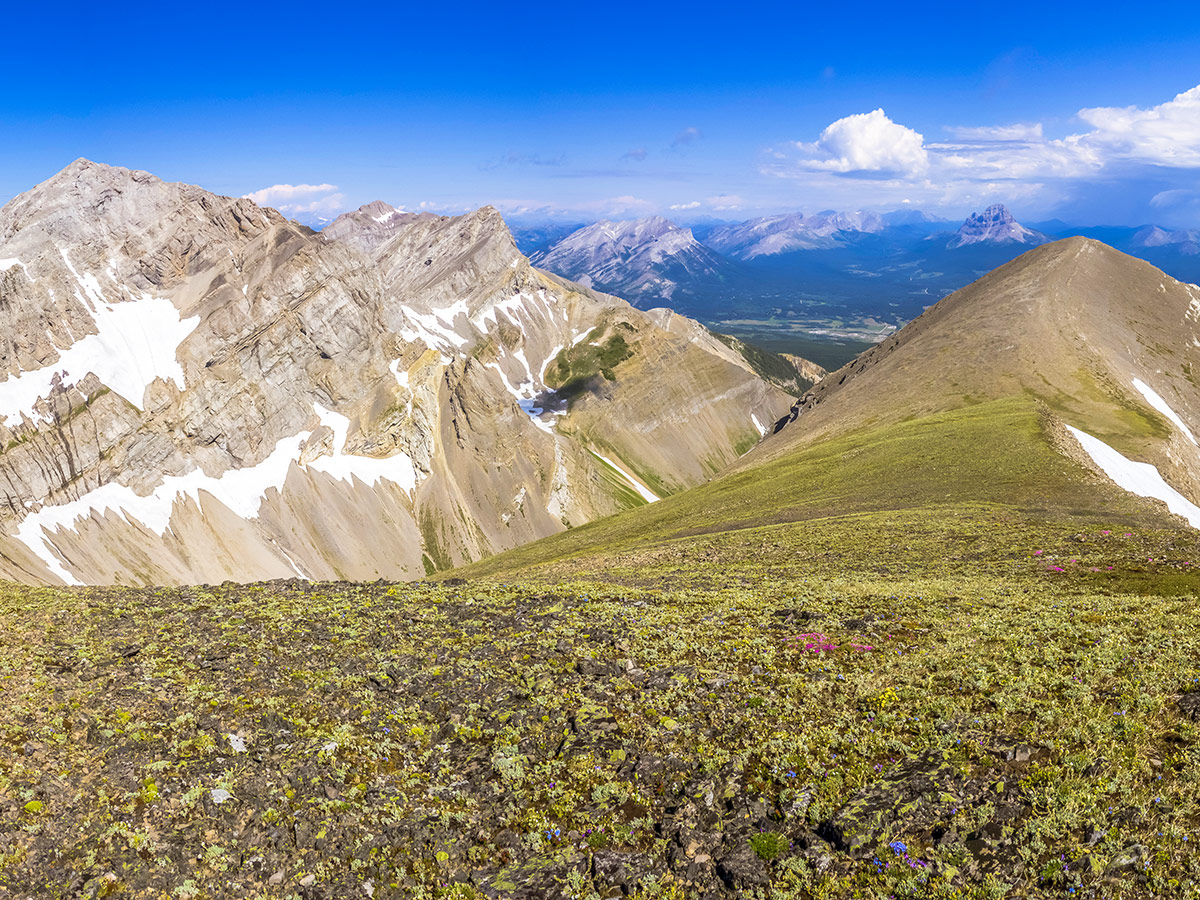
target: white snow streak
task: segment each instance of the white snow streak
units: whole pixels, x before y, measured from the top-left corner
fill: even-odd
[[[384,458],[378,458],[346,454],[344,450],[350,423],[348,418],[325,408],[315,403],[314,408],[322,424],[332,429],[334,433],[333,456],[323,456],[309,463],[307,468],[328,474],[341,481],[352,482],[354,477],[374,488],[381,479],[391,481],[411,493],[416,484],[416,471],[411,459],[406,453],[400,453]]]
[[[410,376],[408,371],[400,369],[401,361],[395,360],[389,364],[389,368],[395,377],[398,383],[402,388],[409,389],[410,385]]]
[[[1197,445],[1197,440],[1182,419],[1177,415],[1160,395],[1138,378],[1134,378],[1132,383],[1135,388],[1139,390],[1151,406],[1166,417],[1181,430],[1193,445]]]
[[[621,466],[614,461],[592,450],[592,454],[618,472],[649,504],[658,501],[660,498],[652,492],[632,475]]]
[[[16,536],[69,584],[81,583],[62,568],[42,532],[73,527],[78,519],[110,511],[122,515],[130,522],[137,521],[161,537],[166,533],[174,504],[186,495],[199,503],[199,491],[204,490],[244,520],[256,517],[268,488],[281,489],[291,464],[298,458],[299,449],[310,433],[304,432],[298,435],[281,439],[268,457],[255,466],[229,470],[217,477],[206,476],[200,468],[181,476],[168,476],[147,496],[139,496],[131,488],[111,482],[65,504],[44,507],[26,517],[18,527]]]
[[[41,558],[53,572],[69,584],[82,584],[64,569],[47,536],[60,528],[74,528],[78,520],[95,514],[116,513],[132,523],[136,521],[161,537],[166,535],[175,503],[188,496],[198,503],[200,490],[208,493],[242,519],[256,519],[268,489],[281,490],[292,464],[298,464],[301,448],[312,434],[307,431],[279,440],[270,455],[257,465],[229,470],[217,477],[209,477],[200,468],[181,476],[168,476],[147,496],[139,496],[131,488],[112,482],[63,505],[47,506],[27,516],[19,525],[15,536]],[[395,483],[410,493],[416,485],[416,473],[410,456],[402,453],[383,459],[344,454],[344,444],[349,431],[349,419],[315,404],[314,408],[322,423],[334,431],[333,456],[319,457],[306,467],[349,483],[354,477],[374,488],[382,478]],[[280,549],[292,568],[303,577],[294,561]]]
[[[755,414],[751,413],[751,418],[754,425],[761,437],[765,436],[768,430],[760,423]]]
[[[1184,518],[1195,528],[1200,528],[1200,508],[1166,483],[1154,465],[1130,460],[1100,440],[1074,427],[1067,426],[1088,455],[1117,486],[1139,496],[1157,499],[1166,503],[1171,512]]]

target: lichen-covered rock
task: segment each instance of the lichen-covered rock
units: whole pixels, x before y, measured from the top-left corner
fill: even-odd
[[[940,753],[932,752],[902,761],[886,774],[860,791],[841,807],[825,825],[824,830],[831,842],[840,850],[854,854],[869,852],[886,836],[893,825],[911,822],[919,816],[950,809],[959,803],[958,794],[961,784],[957,771]]]

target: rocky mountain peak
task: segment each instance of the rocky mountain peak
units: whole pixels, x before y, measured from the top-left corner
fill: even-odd
[[[947,247],[953,249],[975,244],[992,243],[1021,243],[1033,246],[1048,242],[1049,238],[1020,224],[1003,204],[992,204],[981,213],[973,213],[966,219],[953,238],[948,242]]]
[[[455,217],[408,213],[378,202],[353,211],[321,235],[245,199],[225,197],[130,170],[80,160],[0,210],[0,405],[0,577],[34,582],[163,583],[281,578],[411,578],[612,513],[648,487],[627,472],[650,473],[662,492],[705,479],[710,459],[733,461],[737,444],[780,409],[784,395],[714,340],[702,343],[663,327],[617,298],[599,296],[531,268],[494,207]],[[549,372],[568,348],[577,348],[560,366],[580,392],[554,401]],[[601,435],[613,468],[588,448],[591,434]]]
[[[826,210],[807,216],[799,212],[755,218],[745,222],[717,227],[709,235],[705,243],[721,252],[742,260],[800,250],[833,248],[844,244],[847,233],[860,232],[872,233],[883,229],[886,225],[878,215],[860,210],[849,212]]]
[[[532,259],[538,266],[589,286],[632,298],[642,306],[670,302],[680,283],[711,279],[718,282],[733,264],[696,240],[690,228],[682,227],[661,215],[619,222],[601,221],[571,233],[542,253],[533,254]]]

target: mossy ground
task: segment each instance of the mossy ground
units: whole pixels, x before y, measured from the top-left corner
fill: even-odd
[[[1197,536],[1096,482],[1047,446],[1032,408],[979,406],[937,430],[917,421],[846,447],[837,455],[786,458],[736,492],[714,485],[560,537],[477,567],[486,577],[409,586],[288,583],[158,590],[1,588],[0,596],[0,889],[18,897],[570,897],[935,898],[1200,896],[1200,702],[1200,599],[1196,594]],[[901,503],[882,509],[860,480],[905,452],[914,471],[893,473]],[[1009,446],[978,463],[965,450]],[[817,500],[787,480],[808,477]]]

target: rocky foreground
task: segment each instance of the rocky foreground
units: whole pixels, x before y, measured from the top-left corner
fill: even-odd
[[[764,571],[715,590],[679,583],[662,590],[578,583],[549,589],[479,582],[390,586],[289,582],[164,590],[3,588],[0,605],[0,892],[13,897],[820,897],[1197,896],[1199,815],[1196,599],[1185,587],[1190,558],[1139,535],[1106,534],[1057,548],[1030,547],[995,562],[1007,575],[955,576],[953,560],[929,577],[840,575],[819,548],[808,548],[811,579]],[[705,562],[660,560],[661,573]],[[718,570],[721,549],[700,548]]]

